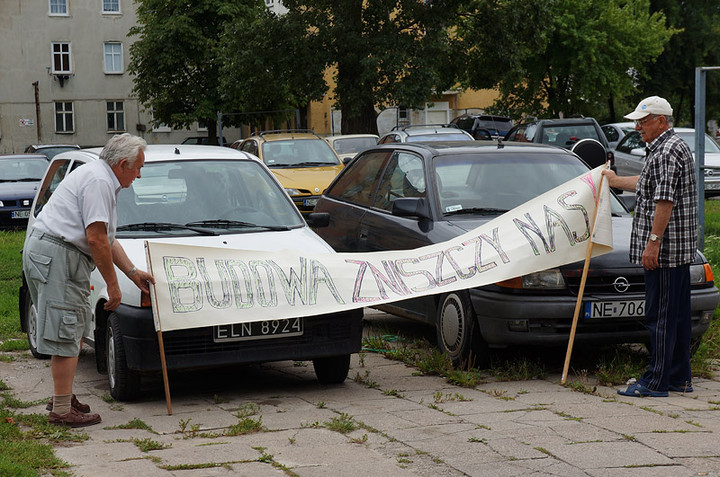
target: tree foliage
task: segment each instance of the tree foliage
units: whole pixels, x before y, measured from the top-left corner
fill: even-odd
[[[456,4],[455,0],[439,0],[428,2],[409,0],[285,0],[284,5],[290,10],[282,19],[285,25],[292,26],[295,32],[304,32],[296,40],[304,43],[315,51],[314,61],[323,62],[323,68],[334,68],[334,104],[342,110],[342,133],[377,132],[376,109],[398,104],[408,107],[422,106],[436,91],[446,89],[454,84],[453,48],[448,33],[455,19]]]
[[[265,6],[261,1],[201,0],[170,2],[163,0],[136,0],[138,25],[130,30],[129,35],[138,37],[130,48],[129,72],[136,75],[133,92],[144,106],[152,111],[155,124],[164,123],[176,128],[186,128],[196,121],[207,124],[210,141],[217,141],[216,117],[218,112],[232,106],[226,103],[232,100],[223,92],[220,79],[225,59],[223,55],[224,43],[223,34],[230,23],[243,22],[245,18],[254,18],[257,12],[265,12]]]
[[[675,31],[666,27],[664,14],[650,12],[648,0],[492,0],[475,2],[462,15],[457,35],[471,46],[465,48],[472,68],[468,70],[463,83],[472,87],[489,87],[494,77],[501,95],[496,107],[516,116],[527,114],[554,116],[561,115],[595,115],[611,97],[625,97],[634,92],[638,79],[645,75],[646,65],[657,57]],[[516,47],[520,48],[515,54],[505,53]],[[494,41],[495,36],[501,38],[507,45]]]
[[[671,27],[683,30],[671,39],[667,47],[654,64],[649,67],[647,77],[643,78],[641,92],[636,99],[655,94],[667,98],[673,107],[676,124],[692,124],[694,118],[695,68],[701,66],[720,66],[720,3],[716,0],[687,0],[680,2],[673,0],[652,0],[652,10],[664,12]],[[720,71],[712,71],[707,73],[706,117],[713,118],[720,116]]]

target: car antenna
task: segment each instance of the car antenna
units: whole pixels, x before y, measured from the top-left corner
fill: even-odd
[[[179,149],[176,147],[174,151],[174,153],[179,155],[180,153]]]
[[[499,135],[497,138],[497,145],[498,149],[500,149],[504,148],[504,142],[503,144],[502,139]]]

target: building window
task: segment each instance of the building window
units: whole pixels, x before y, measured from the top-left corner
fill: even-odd
[[[172,130],[170,126],[164,123],[158,123],[157,126],[152,126],[152,132],[171,132]],[[151,124],[155,124],[155,111],[153,108],[151,115]]]
[[[49,0],[49,11],[50,15],[68,15],[67,0]]]
[[[106,42],[104,45],[104,63],[105,73],[123,73],[123,63],[122,44],[118,42]]]
[[[74,123],[73,102],[55,102],[55,133],[74,133]]]
[[[122,101],[107,101],[107,130],[112,132],[125,131],[124,114],[124,107]]]
[[[52,42],[52,64],[53,66],[52,73],[57,74],[67,74],[72,73],[71,48],[71,44],[68,42]]]
[[[103,13],[120,13],[120,0],[102,0],[103,9]]]

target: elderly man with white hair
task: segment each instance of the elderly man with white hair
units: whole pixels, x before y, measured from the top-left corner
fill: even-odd
[[[620,395],[640,397],[668,397],[668,391],[693,392],[690,359],[691,325],[690,282],[689,268],[696,255],[697,225],[697,191],[693,156],[688,146],[671,128],[673,111],[667,100],[655,95],[642,100],[634,111],[624,117],[635,121],[635,127],[647,145],[647,154],[640,176],[618,177],[611,171],[604,171],[610,186],[636,192],[636,204],[631,235],[630,261],[644,266],[646,290],[645,323],[650,332],[651,359],[648,370],[634,382],[630,381],[626,389],[617,391]]]
[[[51,371],[54,387],[53,397],[48,405],[50,423],[73,427],[89,426],[101,422],[101,416],[89,412],[91,407],[78,401],[72,390],[84,330],[91,325],[91,311],[88,299],[90,292],[90,273],[96,266],[107,284],[108,299],[104,309],[113,310],[121,304],[121,294],[114,265],[124,273],[143,291],[148,292],[148,281],[155,283],[151,275],[135,267],[115,237],[117,196],[121,188],[128,188],[135,179],[141,176],[140,171],[144,164],[144,151],[147,145],[144,139],[126,133],[112,137],[103,149],[98,160],[72,171],[59,185],[40,212],[26,238],[23,254],[23,267],[32,301],[37,307],[37,351],[51,356]]]

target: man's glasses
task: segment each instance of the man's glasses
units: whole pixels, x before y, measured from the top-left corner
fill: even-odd
[[[642,126],[649,121],[656,119],[661,116],[652,115],[650,115],[647,117],[639,120],[635,120],[634,122],[636,126]]]

